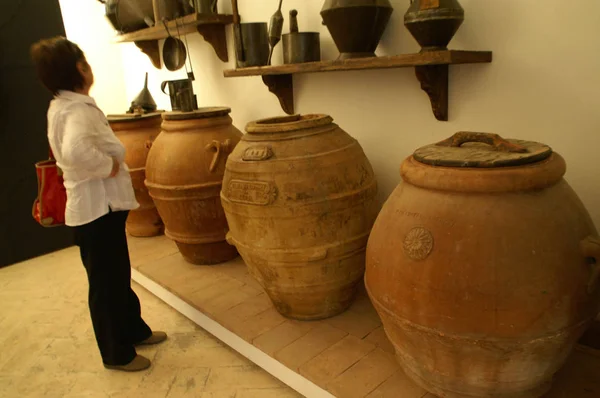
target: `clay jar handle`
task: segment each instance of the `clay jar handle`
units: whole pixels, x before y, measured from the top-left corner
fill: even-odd
[[[598,260],[600,259],[600,237],[594,236],[589,236],[580,242],[580,248],[584,256],[585,256],[592,268],[590,279],[588,283],[588,293],[592,293],[596,288],[598,279],[600,275],[600,264]]]
[[[209,170],[211,173],[215,171],[218,164],[220,160],[221,154],[224,153],[229,154],[234,149],[232,143],[230,139],[227,139],[222,143],[216,140],[214,140],[210,143],[206,145],[205,149],[208,151],[214,151],[215,153],[213,157],[212,161],[209,167]]]
[[[153,144],[153,140],[147,140],[144,145],[145,148],[147,153],[149,152]]]
[[[509,142],[497,134],[461,131],[456,133],[451,137],[436,144],[437,146],[454,147],[459,147],[464,144],[470,142],[475,142],[484,143],[492,146],[496,150],[502,152],[523,153],[528,152],[527,148],[523,146]]]

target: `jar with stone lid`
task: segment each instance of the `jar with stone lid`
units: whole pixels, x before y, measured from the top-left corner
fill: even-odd
[[[373,304],[381,317],[387,334],[407,375],[430,392],[443,397],[540,397],[549,390],[554,373],[562,366],[579,338],[598,313],[600,295],[597,260],[600,254],[597,232],[582,202],[564,179],[566,164],[562,157],[544,144],[503,138],[492,134],[460,132],[445,141],[419,149],[401,165],[402,182],[389,197],[376,221],[367,246],[366,286]]]

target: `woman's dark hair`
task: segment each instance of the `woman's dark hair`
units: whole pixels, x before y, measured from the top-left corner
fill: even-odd
[[[85,61],[85,56],[82,50],[75,44],[63,37],[56,37],[48,39],[41,40],[31,46],[31,56],[39,78],[45,87],[57,96],[59,90],[63,90],[74,91],[84,85],[84,79],[77,67],[77,63],[81,61]]]

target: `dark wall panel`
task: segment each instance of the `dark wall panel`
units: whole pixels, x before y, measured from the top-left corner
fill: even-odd
[[[48,147],[46,133],[46,112],[51,96],[36,79],[29,55],[29,47],[39,39],[59,35],[65,35],[58,0],[0,0],[0,266],[8,265],[72,245],[72,233],[65,227],[44,229],[35,222],[31,215],[32,204],[37,192],[37,181],[35,173],[34,162],[47,159]]]

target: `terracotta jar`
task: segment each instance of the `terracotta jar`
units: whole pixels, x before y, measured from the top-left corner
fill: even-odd
[[[585,208],[563,177],[566,167],[562,157],[543,144],[516,140],[504,140],[496,135],[480,133],[458,133],[446,141],[419,149],[401,165],[403,181],[389,197],[375,223],[367,248],[366,286],[405,372],[421,386],[440,397],[540,397],[549,390],[554,373],[561,367],[578,339],[598,312],[600,293],[597,285],[598,267],[588,257],[599,258],[600,251],[594,226]]]
[[[285,316],[302,320],[326,318],[344,311],[351,303],[364,273],[364,255],[368,236],[377,213],[375,199],[377,187],[372,168],[358,142],[332,122],[332,118],[324,114],[273,118],[248,123],[247,133],[228,159],[221,198],[230,228],[228,240],[235,245],[248,266],[252,275],[262,284],[278,311]]]
[[[236,249],[224,240],[228,229],[219,196],[227,157],[242,136],[241,132],[233,126],[229,108],[203,108],[190,112],[169,112],[163,114],[162,131],[153,144],[148,156],[146,185],[166,226],[165,234],[175,242],[185,259],[194,264],[213,264],[227,261],[237,256]]]
[[[150,145],[159,134],[162,120],[161,113],[135,114],[108,115],[109,124],[126,149],[126,155],[125,162],[129,167],[136,198],[141,207],[130,212],[126,224],[127,231],[130,235],[138,237],[149,237],[163,234],[163,224],[161,219],[144,183],[146,159]]]

